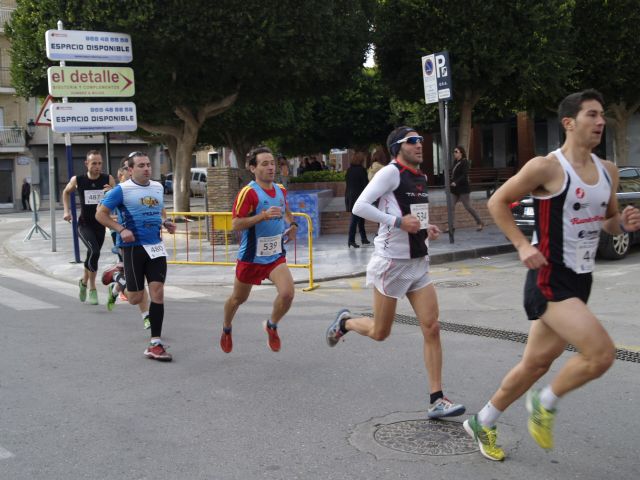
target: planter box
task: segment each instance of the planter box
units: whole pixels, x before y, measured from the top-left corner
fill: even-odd
[[[289,191],[312,190],[324,190],[328,189],[332,191],[334,197],[345,197],[346,182],[310,182],[308,183],[289,183],[287,190]]]

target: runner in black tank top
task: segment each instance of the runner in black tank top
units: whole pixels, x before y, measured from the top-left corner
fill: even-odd
[[[87,287],[89,287],[89,304],[98,305],[97,291],[95,281],[101,249],[104,241],[105,229],[95,218],[98,204],[103,197],[105,191],[113,187],[116,183],[111,175],[102,174],[102,158],[100,152],[93,150],[87,153],[85,163],[88,173],[72,177],[63,192],[64,220],[71,221],[72,217],[70,209],[70,195],[78,190],[81,212],[78,221],[78,235],[86,247],[87,252],[84,264],[84,272],[83,277],[79,282],[79,298],[83,303],[87,297]]]
[[[465,430],[477,441],[483,455],[492,460],[502,460],[505,454],[497,444],[496,422],[504,410],[528,390],[526,406],[530,414],[528,424],[529,433],[540,447],[550,450],[553,446],[553,429],[558,401],[563,396],[605,373],[615,359],[615,346],[603,326],[587,306],[595,253],[601,228],[614,235],[640,229],[640,209],[628,206],[619,214],[616,193],[618,185],[618,171],[614,164],[599,159],[590,152],[600,143],[605,124],[602,96],[594,89],[568,95],[560,104],[558,115],[565,130],[566,140],[562,147],[546,156],[533,158],[492,196],[488,205],[493,218],[517,249],[522,263],[529,269],[525,287],[525,309],[531,320],[527,344],[521,360],[504,378],[500,387],[481,411],[463,423]],[[509,205],[530,193],[535,200],[536,239],[533,246],[515,224]],[[570,342],[579,351],[559,371],[548,385],[539,390],[531,388],[549,369]]]

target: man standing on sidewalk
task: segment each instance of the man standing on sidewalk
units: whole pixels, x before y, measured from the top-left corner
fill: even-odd
[[[148,358],[163,361],[171,361],[172,357],[166,350],[161,340],[164,312],[164,285],[167,271],[166,250],[159,233],[163,225],[169,233],[175,233],[176,225],[166,218],[166,213],[163,202],[163,186],[158,182],[151,180],[151,164],[147,154],[140,152],[132,152],[127,159],[131,175],[130,179],[116,186],[103,200],[98,208],[96,217],[101,224],[118,232],[120,239],[118,245],[122,250],[128,302],[133,305],[139,304],[144,298],[145,278],[148,283],[150,300],[149,315],[151,334],[151,341],[144,353]],[[121,224],[111,217],[111,211],[117,209],[122,213]]]
[[[249,153],[248,166],[256,178],[238,193],[233,209],[232,230],[243,232],[238,257],[233,292],[224,305],[223,331],[220,342],[222,350],[226,353],[232,352],[232,321],[238,309],[248,298],[253,285],[259,285],[267,278],[275,284],[277,291],[270,318],[262,324],[268,336],[268,345],[272,351],[278,352],[282,346],[278,333],[278,323],[290,309],[294,296],[294,282],[290,271],[286,263],[286,253],[282,245],[296,237],[297,225],[286,203],[286,189],[274,183],[276,164],[271,150],[266,147],[257,147]],[[285,217],[290,226],[285,228]]]
[[[105,235],[105,228],[95,218],[97,208],[104,195],[104,193],[115,185],[115,180],[111,175],[103,174],[102,169],[103,162],[100,152],[96,150],[92,150],[87,153],[85,163],[88,173],[72,177],[63,192],[64,220],[71,222],[72,216],[70,209],[70,195],[78,190],[81,210],[78,220],[78,236],[87,248],[83,277],[79,282],[79,298],[82,303],[87,299],[87,286],[89,289],[89,303],[97,306],[98,300],[96,286],[96,276],[98,268],[98,262]]]
[[[544,449],[553,448],[553,426],[558,402],[561,397],[605,373],[614,361],[616,348],[604,327],[587,306],[592,283],[592,274],[601,228],[613,235],[640,229],[640,210],[629,206],[619,213],[616,192],[618,185],[618,171],[613,163],[598,158],[592,151],[600,143],[605,124],[603,101],[601,94],[593,89],[568,95],[560,104],[558,114],[566,134],[563,146],[544,157],[534,157],[490,198],[488,207],[496,223],[517,249],[521,261],[528,269],[524,291],[524,308],[531,323],[526,347],[521,360],[504,378],[499,388],[480,412],[464,422],[465,430],[478,442],[482,455],[491,460],[504,460],[505,454],[496,443],[497,433],[496,422],[506,408],[528,391],[526,405],[529,412],[528,429],[534,440]],[[535,231],[533,244],[518,230],[508,205],[530,193],[534,199]],[[534,383],[548,371],[552,364],[564,351],[569,342],[578,350],[542,390],[530,390]]]
[[[427,415],[430,419],[462,415],[466,411],[463,405],[453,403],[444,396],[442,386],[442,348],[440,339],[439,312],[436,292],[429,275],[428,238],[437,239],[441,231],[437,226],[429,224],[429,211],[426,175],[421,172],[423,137],[419,136],[413,128],[402,126],[392,131],[387,140],[387,145],[394,161],[380,170],[364,190],[353,207],[354,214],[380,224],[378,234],[375,239],[375,251],[367,267],[367,285],[374,284],[374,318],[363,317],[353,318],[349,310],[341,310],[326,332],[327,343],[332,347],[350,330],[380,342],[389,336],[395,316],[397,301],[406,295],[419,321],[423,336],[423,354],[429,382],[430,400]]]

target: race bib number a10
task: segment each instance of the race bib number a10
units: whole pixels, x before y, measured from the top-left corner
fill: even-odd
[[[160,241],[160,243],[152,245],[143,245],[143,247],[151,259],[162,257],[166,257],[167,255],[166,249],[164,243]]]
[[[280,234],[275,236],[267,237],[258,237],[258,245],[257,256],[270,256],[282,253],[281,241],[282,237]]]
[[[420,229],[426,229],[429,224],[429,203],[420,203],[418,204],[411,204],[410,207],[411,214],[419,219],[420,223]]]
[[[97,205],[104,197],[104,190],[84,190],[84,201],[85,205]]]

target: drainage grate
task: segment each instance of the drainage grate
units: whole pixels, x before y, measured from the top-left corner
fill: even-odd
[[[526,333],[475,326],[441,321],[440,324],[442,330],[484,337],[501,339],[526,344],[528,336]],[[640,353],[626,349],[616,348],[616,359],[636,363],[640,363]],[[414,317],[397,313],[395,317],[395,322],[402,324],[413,325],[419,325],[418,320]],[[568,345],[566,350],[571,351],[577,351],[573,345]],[[362,315],[372,317],[372,313],[365,313]]]
[[[374,440],[380,445],[394,450],[412,454],[438,456],[444,456],[466,454],[478,451],[476,444],[466,433],[461,423],[455,422],[446,422],[424,419],[403,421],[379,426],[374,433]]]

